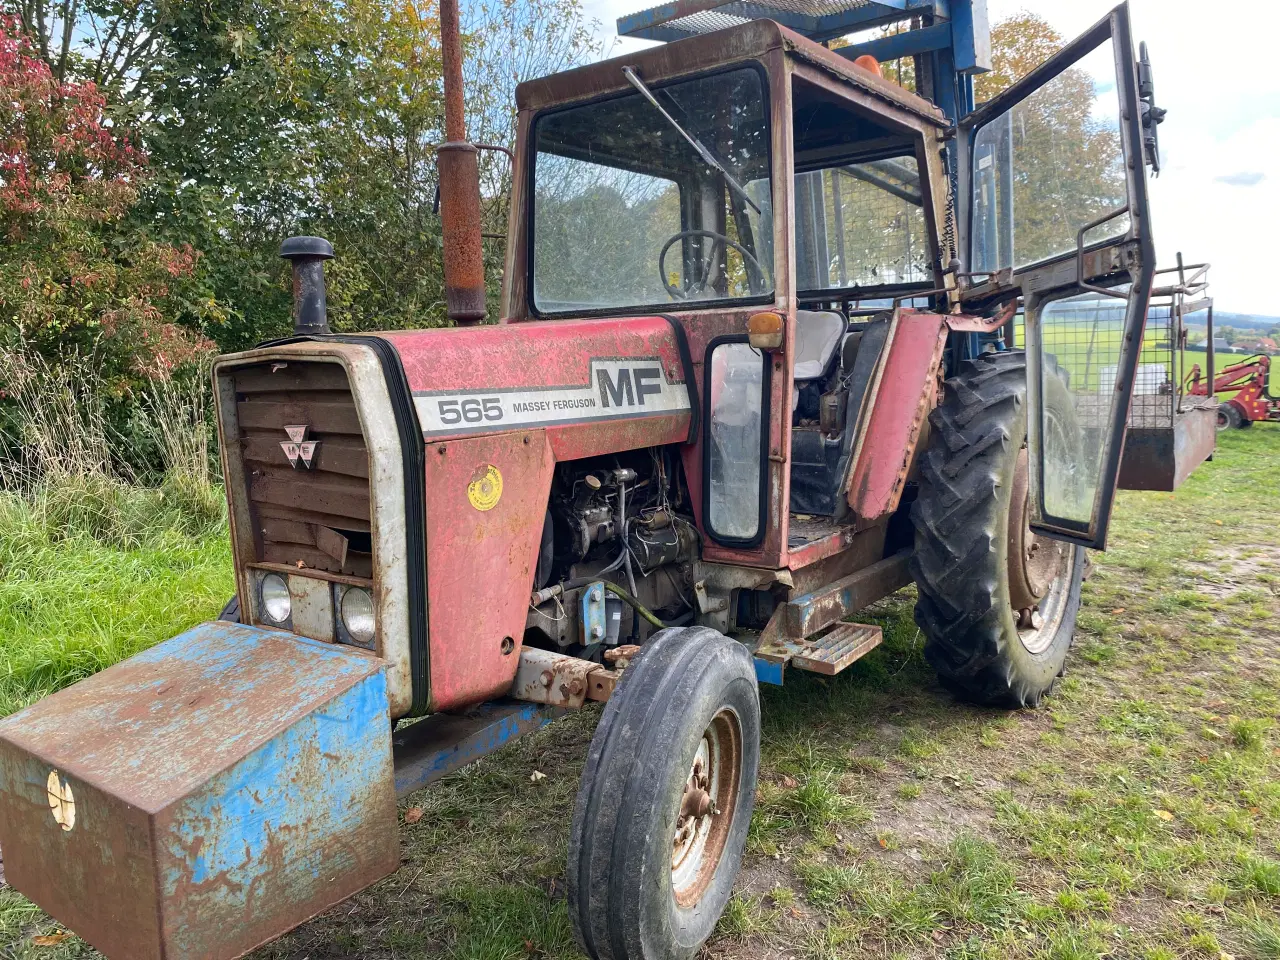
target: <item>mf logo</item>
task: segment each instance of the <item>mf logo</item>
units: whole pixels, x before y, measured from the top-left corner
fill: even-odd
[[[304,469],[311,470],[317,449],[320,441],[308,440],[309,425],[286,425],[284,428],[289,438],[288,440],[279,442],[281,447],[293,468],[298,469],[300,462]]]
[[[661,387],[657,381],[661,380],[661,370],[657,367],[638,367],[634,368],[621,368],[616,371],[616,380],[606,369],[598,369],[597,380],[600,396],[600,401],[603,408],[623,406],[644,406],[646,396],[662,394]]]

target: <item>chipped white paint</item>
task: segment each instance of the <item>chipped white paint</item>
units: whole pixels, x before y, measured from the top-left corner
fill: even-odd
[[[47,790],[48,800],[55,822],[59,824],[62,830],[69,831],[75,826],[75,802],[73,792],[69,783],[63,780],[57,770],[51,770],[47,782]]]

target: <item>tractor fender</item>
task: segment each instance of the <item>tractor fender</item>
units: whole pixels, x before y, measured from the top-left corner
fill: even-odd
[[[865,422],[860,428],[846,492],[848,502],[861,527],[871,526],[895,511],[915,461],[920,438],[930,411],[936,405],[943,354],[949,329],[946,316],[900,308],[894,320],[880,366],[865,404]]]

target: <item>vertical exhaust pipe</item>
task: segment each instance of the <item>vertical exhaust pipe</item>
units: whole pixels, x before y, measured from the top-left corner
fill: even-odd
[[[311,236],[297,236],[286,239],[280,247],[279,256],[290,261],[292,270],[294,334],[299,336],[316,335],[327,335],[331,333],[327,319],[326,288],[323,269],[323,262],[334,257],[333,248],[327,239]]]
[[[439,8],[445,105],[445,142],[437,150],[443,242],[445,290],[447,313],[457,324],[477,323],[485,318],[485,282],[481,230],[480,196],[477,148],[466,139],[462,51],[458,0],[440,0]]]

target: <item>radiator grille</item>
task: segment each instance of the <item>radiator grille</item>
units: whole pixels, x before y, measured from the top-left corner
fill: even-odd
[[[368,454],[345,370],[338,363],[278,361],[237,368],[233,373],[239,429],[238,445],[243,464],[258,560],[368,578],[372,576],[369,470]],[[292,466],[280,442],[288,440],[286,425],[306,425],[309,439],[318,442],[310,468]]]

